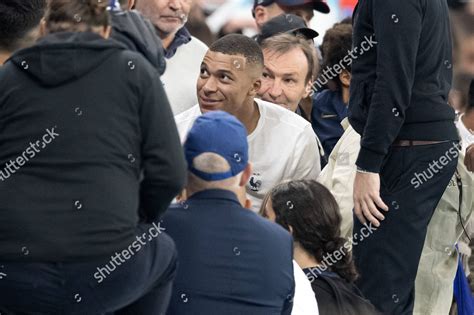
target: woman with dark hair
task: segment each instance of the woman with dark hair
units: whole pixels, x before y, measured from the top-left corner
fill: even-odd
[[[280,225],[292,234],[294,241],[294,259],[303,270],[310,281],[318,302],[320,315],[342,315],[377,314],[370,302],[364,299],[353,283],[358,275],[350,252],[351,242],[340,237],[340,228],[341,220],[337,203],[329,190],[314,180],[297,180],[282,183],[274,187],[268,194],[262,205],[260,212],[264,216]]]
[[[107,40],[110,30],[106,0],[50,0],[42,28],[43,37],[34,46],[16,52],[6,62],[0,73],[0,280],[0,314],[101,314],[113,312],[117,314],[164,314],[168,305],[176,266],[176,252],[173,243],[156,222],[183,185],[185,176],[185,162],[173,116],[157,70],[138,53],[128,51],[119,42]]]

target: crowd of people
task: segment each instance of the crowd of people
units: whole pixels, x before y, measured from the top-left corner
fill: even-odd
[[[249,37],[234,30],[226,34],[211,34],[208,25],[186,22],[197,4],[190,0],[5,0],[0,3],[0,315],[44,314],[131,315],[239,314],[350,315],[395,314],[447,314],[457,308],[458,314],[474,313],[474,302],[468,284],[469,269],[464,258],[469,250],[474,206],[474,70],[465,42],[469,42],[474,8],[448,0],[359,0],[351,16],[340,21],[322,34],[309,26],[316,11],[328,15],[332,9],[324,0],[255,0],[251,11],[258,34]],[[322,45],[314,42],[321,35]]]

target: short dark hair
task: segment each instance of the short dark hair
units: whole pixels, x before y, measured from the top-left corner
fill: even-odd
[[[246,59],[247,63],[255,65],[259,65],[263,67],[263,54],[261,49],[257,43],[253,40],[243,35],[237,34],[229,34],[215,41],[209,48],[210,51],[217,52],[229,55],[242,55]]]
[[[333,25],[333,27],[327,30],[322,43],[321,48],[321,52],[323,59],[323,68],[327,67],[332,68],[337,64],[341,62],[352,48],[352,25],[345,22],[341,22]],[[341,87],[341,83],[338,76],[332,79],[337,84],[340,89]],[[352,67],[348,64],[345,64],[345,69],[350,72]]]
[[[76,1],[78,0],[49,0],[49,5],[45,17],[47,30],[51,33],[67,31],[72,32],[77,32],[90,31],[94,27],[105,27],[110,25],[110,17],[107,10],[108,1],[86,0]]]
[[[263,50],[267,49],[278,54],[284,54],[296,48],[301,49],[305,56],[308,64],[308,71],[306,76],[305,81],[306,82],[310,81],[313,77],[313,72],[315,63],[316,55],[315,50],[305,37],[297,35],[283,33],[267,38],[263,41],[261,46]]]
[[[281,183],[274,187],[267,195],[260,209],[260,213],[264,215],[264,210],[269,198],[272,203],[272,207],[276,216],[275,222],[284,228],[289,231],[291,226],[294,241],[299,243],[305,251],[311,255],[319,262],[324,263],[324,256],[332,253],[338,250],[344,252],[343,258],[328,268],[349,282],[354,282],[358,276],[351,253],[344,245],[346,241],[341,235],[340,227],[342,220],[338,204],[329,190],[321,184],[313,180],[295,180]]]
[[[0,50],[13,51],[19,48],[19,42],[33,29],[38,26],[44,14],[46,6],[46,0],[2,0],[0,3]]]

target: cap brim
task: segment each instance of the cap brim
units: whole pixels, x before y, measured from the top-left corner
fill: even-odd
[[[253,10],[258,6],[264,6],[264,7],[269,5],[273,3],[274,2],[276,1],[274,0],[255,0],[253,6]]]
[[[287,33],[298,34],[302,34],[305,38],[309,39],[313,39],[320,35],[319,34],[319,33],[314,30],[310,28],[299,28],[288,31],[287,32]]]
[[[319,12],[324,13],[326,14],[330,12],[330,9],[326,2],[313,2],[314,11],[315,10]]]
[[[305,5],[312,5],[313,9],[319,12],[324,13],[326,14],[330,12],[330,8],[326,2],[314,0],[274,0],[274,1],[283,6],[287,7],[291,7]]]

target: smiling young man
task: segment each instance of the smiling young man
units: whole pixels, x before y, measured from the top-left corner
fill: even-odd
[[[222,110],[234,115],[243,123],[247,130],[248,136],[250,160],[254,166],[254,170],[247,187],[247,195],[252,202],[252,210],[258,210],[266,192],[276,184],[284,180],[305,178],[314,180],[320,172],[320,159],[316,137],[309,122],[281,107],[271,103],[255,98],[262,84],[263,55],[260,48],[256,42],[242,35],[233,34],[225,36],[212,44],[205,56],[201,65],[200,76],[197,83],[198,104],[175,118],[182,141],[184,141],[187,133],[195,119],[203,113],[214,110]]]

